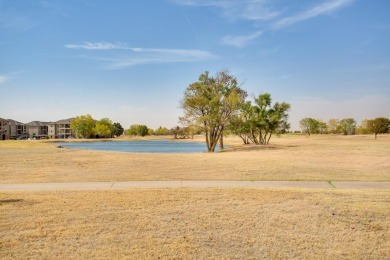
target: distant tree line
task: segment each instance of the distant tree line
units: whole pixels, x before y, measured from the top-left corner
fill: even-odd
[[[374,134],[376,139],[378,134],[383,134],[390,133],[390,119],[383,117],[379,117],[374,119],[364,119],[358,127],[356,121],[352,118],[345,118],[341,120],[337,119],[331,119],[326,123],[320,120],[312,118],[305,118],[299,121],[300,129],[301,127],[302,132],[309,135],[314,134],[341,134],[345,135],[362,134]]]
[[[124,134],[130,136],[145,136],[149,135],[164,136],[170,135],[177,139],[192,138],[196,134],[201,134],[200,130],[193,127],[183,127],[177,126],[173,128],[169,129],[165,127],[160,127],[154,130],[149,128],[145,125],[135,124],[131,125],[128,129],[124,130],[120,123],[113,123],[110,119],[106,118],[98,120],[93,119],[93,118],[90,114],[78,116],[71,121],[71,128],[78,138],[105,138],[118,137]]]
[[[122,135],[124,130],[120,123],[113,123],[109,118],[105,118],[98,120],[93,119],[91,115],[87,114],[88,115],[81,115],[72,120],[70,126],[72,130],[78,138],[109,138]]]

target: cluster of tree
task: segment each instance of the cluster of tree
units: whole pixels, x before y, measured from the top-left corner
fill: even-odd
[[[111,119],[106,118],[100,119],[102,120],[97,120],[93,119],[91,115],[87,114],[88,115],[82,115],[78,116],[72,120],[70,126],[72,130],[78,138],[109,138],[114,136],[118,136],[122,135],[124,130],[120,123],[112,123]]]
[[[378,134],[383,134],[390,133],[390,118],[379,117],[378,118],[372,119],[366,119],[362,121],[360,126],[358,127],[357,128],[357,133],[360,134],[374,134],[376,139]]]
[[[176,138],[188,138],[189,136],[188,131],[184,128],[178,126],[173,128],[169,129],[165,127],[160,127],[154,130],[151,128],[149,128],[145,125],[141,125],[135,124],[130,126],[130,128],[126,130],[126,135],[133,136],[142,136],[151,135],[162,136],[173,135],[175,139]]]
[[[326,130],[327,126],[325,122],[311,118],[305,118],[301,120],[300,119],[299,124],[301,129],[303,133],[307,133],[310,137],[311,134],[322,134],[326,132]]]
[[[165,127],[161,127],[160,125],[160,127],[154,130],[153,134],[158,136],[171,135],[171,131],[167,128]]]
[[[268,144],[273,133],[289,128],[287,121],[288,115],[287,115],[290,105],[286,103],[276,103],[272,105],[270,94],[266,93],[254,98],[254,104],[250,101],[246,101],[247,93],[238,86],[236,78],[225,71],[218,72],[215,77],[210,76],[207,71],[199,76],[198,81],[191,84],[186,88],[181,105],[184,112],[184,116],[180,118],[180,122],[185,122],[187,126],[193,126],[195,129],[200,128],[205,135],[207,147],[209,152],[215,151],[216,145],[220,143],[221,148],[223,148],[223,139],[224,131],[228,130],[241,137],[246,145],[251,142],[257,144]]]
[[[145,136],[150,134],[148,127],[145,125],[133,124],[135,125],[131,125],[126,131],[126,135],[133,136]]]
[[[356,122],[353,118],[346,118],[341,120],[337,119],[331,119],[326,123],[320,120],[312,118],[305,118],[299,121],[302,132],[309,135],[314,134],[342,134],[346,135],[359,134],[374,134],[376,139],[377,134],[389,133],[390,125],[390,119],[381,117],[373,119],[364,119],[359,127]]]
[[[202,133],[201,129],[198,128],[192,125],[189,126],[181,126],[183,127],[177,126],[170,129],[169,129],[165,127],[160,127],[151,132],[150,131],[150,135],[163,136],[171,135],[176,139],[189,139],[189,138],[193,139],[193,136],[197,134],[201,134]]]
[[[251,101],[247,101],[241,105],[239,113],[233,115],[229,123],[228,128],[231,132],[239,136],[243,141],[245,145],[250,143],[267,145],[268,144],[273,133],[284,133],[291,127],[287,121],[288,117],[287,111],[291,108],[289,104],[284,102],[281,103],[277,102],[272,105],[271,95],[268,93],[259,95],[257,98],[254,98],[254,105]]]
[[[91,115],[87,114],[78,116],[71,121],[71,128],[78,138],[109,138],[115,136],[120,136],[124,133],[130,136],[162,135],[172,135],[176,138],[188,138],[193,136],[193,133],[186,127],[177,127],[170,129],[161,126],[155,130],[149,128],[145,125],[141,125],[137,124],[131,125],[125,132],[120,123],[112,123],[111,119],[105,118],[98,120],[93,119]]]
[[[356,121],[352,118],[346,118],[341,120],[337,119],[331,119],[326,123],[320,120],[312,118],[305,118],[301,120],[300,119],[299,124],[302,131],[310,136],[312,134],[328,134],[326,133],[339,134],[350,135],[355,134],[356,126]]]
[[[203,133],[202,132],[201,129],[197,128],[196,126],[190,125],[191,126],[186,126],[182,127],[178,126],[175,127],[170,130],[170,135],[174,135],[172,136],[176,139],[189,139],[189,138],[193,139],[194,135]]]

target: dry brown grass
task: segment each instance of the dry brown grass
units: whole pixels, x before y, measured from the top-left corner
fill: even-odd
[[[257,259],[261,258],[274,259],[390,259],[390,222],[389,215],[390,191],[361,191],[274,189],[150,189],[144,190],[71,192],[0,193],[0,259],[41,259],[106,258],[155,259],[161,258],[178,259]]]
[[[212,154],[203,153],[199,154],[138,154],[114,152],[85,151],[56,148],[55,144],[38,141],[0,141],[0,183],[56,182],[113,181],[149,180],[320,180],[386,181],[390,181],[390,135],[380,137],[376,140],[371,136],[314,136],[310,137],[302,136],[286,136],[273,138],[271,146],[243,146],[238,138],[227,138],[226,142],[236,146],[232,151]],[[197,137],[195,141],[204,139]]]

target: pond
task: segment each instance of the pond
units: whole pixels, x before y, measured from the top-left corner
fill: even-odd
[[[197,153],[206,152],[207,148],[206,144],[202,143],[194,142],[174,142],[166,140],[153,140],[149,141],[109,141],[87,142],[61,142],[56,144],[65,148],[94,150],[111,151],[125,152],[142,153]]]

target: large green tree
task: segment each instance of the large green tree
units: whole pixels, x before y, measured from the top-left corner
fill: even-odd
[[[327,124],[324,122],[320,120],[318,120],[318,133],[322,134],[320,135],[327,133]]]
[[[169,135],[170,133],[169,129],[165,128],[167,127],[161,127],[161,126],[155,130],[154,133],[154,134],[159,136],[162,135]]]
[[[87,114],[88,115],[81,115],[72,120],[70,125],[72,130],[76,135],[79,138],[89,138],[94,134],[95,122],[91,115]]]
[[[299,123],[300,127],[303,133],[307,133],[310,137],[311,134],[318,133],[319,131],[319,121],[313,118],[304,118],[299,121]]]
[[[134,124],[129,127],[130,128],[126,130],[126,134],[132,136],[144,136],[148,135],[148,127],[145,125]]]
[[[265,93],[260,95],[254,99],[254,106],[252,106],[252,111],[253,115],[251,119],[251,138],[255,144],[260,144],[265,145],[269,144],[272,134],[282,128],[289,128],[288,119],[288,115],[287,113],[290,108],[290,104],[283,102],[281,103],[277,102],[272,105],[272,101],[270,93]]]
[[[238,86],[236,78],[226,71],[218,72],[215,77],[211,77],[207,71],[200,75],[197,82],[190,84],[186,89],[184,93],[184,97],[181,103],[181,106],[184,112],[183,118],[193,123],[193,125],[200,125],[205,135],[208,152],[214,152],[218,141],[222,140],[223,132],[228,122],[233,115],[238,112],[241,104],[244,100],[247,94]]]
[[[388,133],[390,128],[390,119],[384,118],[385,117],[380,117],[372,120],[367,120],[367,127],[368,131],[374,134],[376,139],[378,134],[381,134]]]
[[[345,118],[341,120],[340,121],[339,126],[341,133],[343,133],[345,135],[351,135],[355,134],[356,126],[356,121],[352,118]]]
[[[365,120],[362,120],[361,124],[356,129],[356,133],[359,134],[364,134],[362,135],[370,134],[371,132],[369,128],[369,124],[371,120],[367,119],[363,119]]]
[[[253,133],[252,129],[253,125],[253,109],[252,105],[250,101],[249,101],[242,103],[240,108],[240,112],[232,117],[230,120],[228,127],[229,132],[238,136],[241,138],[244,144],[248,144],[252,141],[253,143],[253,139],[251,137],[251,133]]]
[[[335,134],[339,133],[340,129],[340,120],[338,119],[329,119],[329,120],[327,124],[327,129],[329,133]]]
[[[113,125],[111,120],[107,118],[104,118],[96,122],[96,124],[94,128],[94,134],[100,138],[107,138],[111,137]]]
[[[233,116],[230,121],[227,129],[232,133],[238,135],[243,141],[245,145],[250,143],[268,145],[273,133],[282,133],[287,131],[290,126],[288,122],[288,115],[287,113],[290,108],[290,104],[283,102],[281,103],[277,102],[272,105],[271,95],[268,93],[264,93],[255,98],[253,106],[251,101],[247,101],[241,104],[239,113]]]
[[[103,124],[99,123],[101,122],[96,122],[96,124],[94,128],[94,134],[97,136],[95,137],[104,138],[110,137],[111,133],[111,129],[107,126]]]
[[[104,118],[96,122],[96,124],[94,128],[94,134],[101,138],[107,138],[111,137],[113,125],[111,120],[107,118]]]
[[[112,128],[112,134],[118,137],[122,135],[124,131],[124,128],[120,125],[122,124],[115,122],[117,123],[113,123]]]

